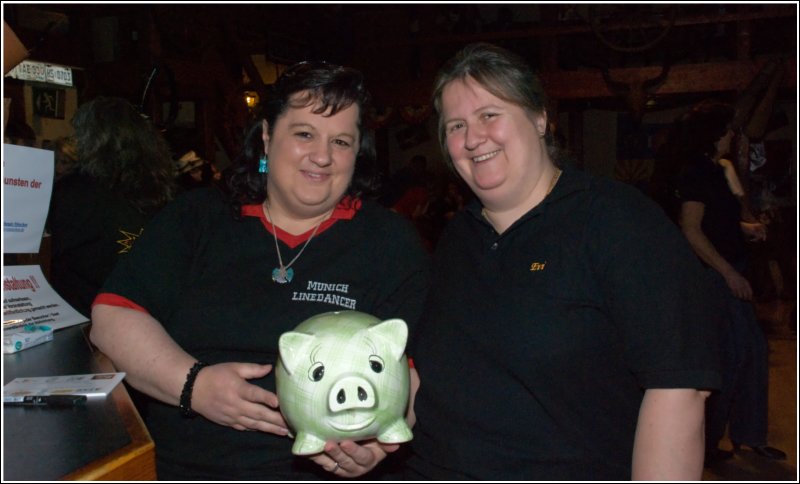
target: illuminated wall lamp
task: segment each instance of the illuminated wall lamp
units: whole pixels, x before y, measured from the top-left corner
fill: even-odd
[[[258,104],[260,99],[258,93],[254,91],[244,91],[244,97],[245,101],[248,108],[253,108]]]

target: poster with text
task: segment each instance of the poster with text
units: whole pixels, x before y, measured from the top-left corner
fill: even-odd
[[[52,151],[9,144],[3,144],[3,253],[38,253],[48,212],[54,177],[54,155]]]
[[[11,320],[20,320],[24,323],[46,324],[54,329],[58,329],[86,322],[88,318],[80,314],[65,301],[58,294],[48,283],[38,265],[3,266],[3,307],[4,323]]]

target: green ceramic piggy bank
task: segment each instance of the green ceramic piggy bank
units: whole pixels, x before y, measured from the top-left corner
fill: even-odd
[[[296,439],[291,451],[297,455],[321,453],[327,440],[361,440],[376,437],[380,443],[400,443],[412,440],[412,433],[405,420],[409,391],[409,367],[404,353],[408,334],[407,326],[402,319],[380,320],[368,314],[356,311],[336,311],[313,316],[300,324],[293,331],[285,333],[279,339],[280,358],[276,366],[276,383],[281,411]]]

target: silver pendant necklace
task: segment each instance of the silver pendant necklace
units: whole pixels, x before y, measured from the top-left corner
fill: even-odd
[[[265,201],[264,205],[271,224],[279,264],[279,267],[274,268],[272,272],[272,280],[277,283],[284,284],[289,282],[293,279],[294,271],[290,266],[298,259],[310,242],[325,219],[322,220],[315,228],[299,252],[287,265],[283,265],[282,259],[277,237],[277,231],[267,203]]]

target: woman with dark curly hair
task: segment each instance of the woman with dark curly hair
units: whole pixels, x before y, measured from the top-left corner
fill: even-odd
[[[77,159],[71,173],[60,178],[54,186],[47,228],[52,235],[52,285],[62,297],[84,315],[89,315],[92,301],[120,255],[129,252],[147,221],[173,197],[173,164],[167,143],[158,131],[125,99],[114,97],[98,97],[80,107],[72,120]]]
[[[427,283],[427,256],[411,223],[364,197],[374,183],[374,141],[364,122],[369,98],[359,71],[326,63],[303,63],[285,70],[269,95],[264,115],[248,133],[243,151],[226,175],[227,193],[203,188],[190,191],[163,210],[147,228],[133,253],[118,265],[94,303],[92,340],[126,374],[130,384],[151,397],[147,423],[156,443],[158,478],[170,480],[275,480],[353,477],[366,473],[398,445],[380,445],[377,441],[328,443],[323,452],[307,458],[293,458],[287,425],[279,412],[272,367],[278,356],[278,337],[314,314],[352,308],[384,319],[400,317],[412,326],[418,317]]]

